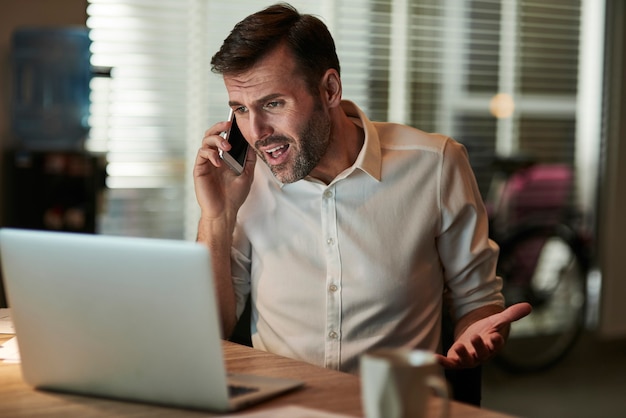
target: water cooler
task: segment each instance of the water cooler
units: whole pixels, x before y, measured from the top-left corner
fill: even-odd
[[[85,141],[89,132],[90,83],[93,73],[90,61],[90,41],[87,28],[80,27],[58,28],[20,28],[14,32],[12,40],[12,91],[11,110],[13,141],[4,151],[3,196],[4,215],[3,226],[21,228],[66,231],[82,233],[96,233],[97,219],[104,184],[106,163],[103,156],[91,154],[85,150]],[[0,306],[3,296],[0,291]]]

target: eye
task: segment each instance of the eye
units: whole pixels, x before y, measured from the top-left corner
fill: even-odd
[[[264,106],[265,109],[274,109],[280,106],[281,103],[278,101],[271,101],[273,102],[269,102],[266,104]]]
[[[243,106],[238,106],[233,109],[236,114],[243,114],[248,112],[248,111],[247,107]]]

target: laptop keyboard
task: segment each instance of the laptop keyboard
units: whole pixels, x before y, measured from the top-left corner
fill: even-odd
[[[235,397],[239,396],[258,391],[259,389],[260,388],[254,387],[243,386],[235,385],[228,385],[229,397]]]

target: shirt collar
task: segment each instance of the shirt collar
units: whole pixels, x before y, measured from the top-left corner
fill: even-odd
[[[343,100],[340,105],[348,117],[349,117],[359,126],[364,130],[365,136],[363,146],[352,168],[357,168],[365,172],[377,181],[381,181],[382,161],[382,156],[379,135],[374,125],[362,111],[362,110],[351,101]]]

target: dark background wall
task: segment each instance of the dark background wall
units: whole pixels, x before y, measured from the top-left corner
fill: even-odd
[[[21,26],[85,26],[87,17],[87,0],[0,0],[0,154],[13,142],[11,131],[10,118],[11,86],[12,86],[10,58],[11,50],[11,37],[14,30]],[[4,218],[3,207],[6,203],[0,204],[0,226]],[[3,159],[0,157],[0,173],[3,172]],[[0,188],[0,199],[5,195]]]

